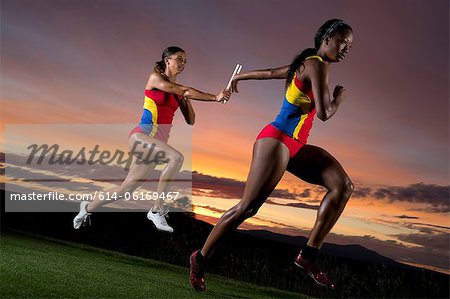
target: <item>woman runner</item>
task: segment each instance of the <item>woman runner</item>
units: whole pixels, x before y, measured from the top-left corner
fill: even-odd
[[[202,92],[193,88],[181,85],[176,83],[177,76],[183,71],[187,62],[185,50],[172,46],[163,51],[161,61],[156,62],[153,72],[149,76],[145,91],[143,113],[140,124],[130,132],[128,142],[129,149],[141,154],[133,156],[133,160],[126,178],[121,185],[105,192],[117,195],[117,198],[123,198],[125,193],[132,192],[141,185],[143,180],[145,180],[159,163],[167,163],[166,167],[162,171],[156,193],[164,195],[168,190],[170,180],[174,178],[181,168],[183,161],[183,155],[167,144],[170,129],[175,112],[179,107],[187,123],[193,125],[195,121],[195,114],[191,102],[193,100],[216,102],[226,102],[230,96],[230,91],[224,90],[216,95]],[[162,199],[158,197],[153,207],[147,214],[148,219],[153,222],[158,230],[169,232],[173,232],[173,228],[168,225],[166,220],[167,212],[163,211]],[[91,212],[108,202],[97,199],[91,202],[85,201],[81,202],[80,211],[73,221],[74,228],[79,229],[87,220]],[[164,159],[159,161],[155,154],[161,151],[165,153]],[[148,157],[149,161],[142,161],[141,157]]]
[[[331,97],[328,86],[329,70],[331,63],[343,61],[352,46],[353,39],[352,28],[341,20],[335,19],[326,22],[320,27],[315,36],[315,48],[306,49],[299,54],[290,65],[273,69],[250,71],[235,75],[231,90],[237,93],[237,83],[242,80],[286,79],[286,91],[281,110],[275,120],[261,131],[254,144],[252,161],[243,196],[240,202],[223,214],[209,235],[201,250],[194,251],[190,257],[190,283],[197,290],[202,291],[206,289],[204,273],[206,262],[227,232],[235,229],[246,219],[253,216],[275,188],[286,170],[304,181],[325,187],[327,191],[320,205],[315,222],[307,242],[293,261],[319,284],[333,289],[336,285],[316,265],[317,256],[325,238],[338,219],[353,191],[353,184],[338,161],[322,148],[306,144],[315,114],[322,122],[331,119],[345,98],[345,89],[341,86],[336,86]]]

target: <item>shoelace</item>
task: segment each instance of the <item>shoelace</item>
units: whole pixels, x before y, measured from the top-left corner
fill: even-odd
[[[160,215],[164,217],[169,218],[168,212],[169,214],[169,209],[167,209],[158,213],[160,214]]]
[[[91,217],[90,219],[91,213],[86,213],[86,217],[83,219],[82,226],[86,226],[88,223],[90,227],[91,225]]]

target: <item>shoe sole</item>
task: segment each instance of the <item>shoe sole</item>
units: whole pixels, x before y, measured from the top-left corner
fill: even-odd
[[[317,285],[327,288],[330,288],[327,285],[323,284],[316,280],[313,274],[305,270],[304,267],[299,264],[295,261],[294,260],[294,264],[298,267],[300,268],[309,276],[315,281]],[[330,289],[332,289],[331,287]]]

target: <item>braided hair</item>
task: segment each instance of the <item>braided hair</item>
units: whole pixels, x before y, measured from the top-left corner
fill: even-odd
[[[303,63],[306,58],[310,56],[317,55],[317,52],[321,45],[323,41],[328,37],[332,37],[337,31],[344,30],[348,30],[352,31],[351,27],[343,21],[339,19],[332,19],[325,22],[318,30],[315,36],[314,41],[314,48],[308,48],[304,50],[298,55],[293,60],[287,73],[286,84],[286,88],[288,87],[294,77],[296,71]]]

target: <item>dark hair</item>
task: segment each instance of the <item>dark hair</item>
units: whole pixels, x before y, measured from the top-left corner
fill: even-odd
[[[342,30],[348,30],[352,31],[351,27],[343,21],[339,19],[332,19],[325,22],[318,30],[315,36],[314,41],[314,48],[308,48],[304,50],[298,55],[296,56],[291,64],[287,74],[286,83],[286,88],[288,87],[294,77],[296,71],[303,63],[306,58],[317,54],[317,52],[325,38],[333,36],[337,32]]]
[[[166,68],[165,60],[166,56],[167,58],[178,52],[185,52],[182,48],[175,46],[171,46],[169,47],[168,47],[163,51],[161,60],[156,62],[154,68],[155,71],[160,73],[164,73]]]

